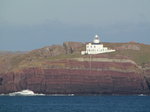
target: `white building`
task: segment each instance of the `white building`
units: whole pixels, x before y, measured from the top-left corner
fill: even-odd
[[[86,51],[81,51],[82,56],[83,55],[88,54],[95,54],[104,53],[112,52],[116,51],[112,49],[108,49],[106,46],[105,48],[101,42],[100,43],[99,37],[100,36],[96,35],[92,43],[90,43],[86,44]]]

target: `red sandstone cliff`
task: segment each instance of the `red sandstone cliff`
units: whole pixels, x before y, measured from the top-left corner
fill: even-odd
[[[0,58],[0,64],[4,66],[0,66],[0,93],[8,93],[25,89],[29,89],[39,93],[54,94],[134,94],[149,93],[150,81],[149,77],[150,73],[149,65],[144,64],[143,68],[134,61],[133,61],[131,56],[127,55],[123,55],[119,54],[124,47],[125,46],[129,46],[124,50],[132,50],[139,52],[142,46],[135,47],[136,45],[120,45],[120,44],[116,46],[112,45],[112,48],[118,48],[119,51],[117,53],[107,54],[81,56],[77,53],[82,49],[83,45],[82,43],[64,43],[63,46],[56,46],[47,47],[29,52],[29,53],[10,56]],[[132,46],[134,46],[134,48],[131,49]]]
[[[61,61],[53,61],[54,64],[60,63],[64,65],[63,67],[59,66],[58,67],[58,68],[50,66],[47,68],[41,69],[43,68],[31,68],[25,69],[17,73],[13,73],[1,74],[0,77],[0,93],[6,93],[27,89],[33,90],[34,92],[52,94],[72,94],[70,93],[79,94],[100,94],[98,93],[105,94],[103,93],[112,94],[129,94],[148,93],[149,90],[147,85],[142,74],[142,72],[138,66],[131,61],[127,62],[122,62],[119,60],[120,62],[112,62],[109,60],[105,62],[99,61],[87,61],[67,60],[63,60]]]

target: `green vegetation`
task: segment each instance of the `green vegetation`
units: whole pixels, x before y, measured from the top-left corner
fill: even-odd
[[[137,43],[122,43],[117,44],[109,44],[108,46],[112,48],[115,48],[121,46],[125,46],[123,45],[127,46],[131,46],[131,48],[123,48],[119,50],[118,50],[112,54],[115,55],[120,55],[125,56],[134,61],[139,65],[141,66],[142,65],[148,63],[150,63],[150,45],[146,45]],[[134,50],[131,45],[137,46],[139,48],[138,50]]]

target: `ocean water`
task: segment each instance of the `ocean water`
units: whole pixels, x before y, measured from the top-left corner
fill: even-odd
[[[0,112],[150,112],[150,96],[0,96]]]

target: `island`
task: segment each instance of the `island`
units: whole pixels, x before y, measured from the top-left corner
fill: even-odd
[[[89,43],[75,42],[65,42],[61,45],[56,45],[48,46],[38,49],[33,50],[28,52],[10,52],[0,51],[0,94],[6,94],[19,91],[26,90],[30,90],[36,93],[43,94],[79,94],[83,95],[94,94],[149,94],[150,92],[150,45],[146,45],[141,43],[134,42],[122,43],[108,43],[99,41],[96,35],[96,39],[94,44]],[[100,50],[93,46],[92,50],[87,48],[87,45],[95,45],[100,44],[103,48]]]

